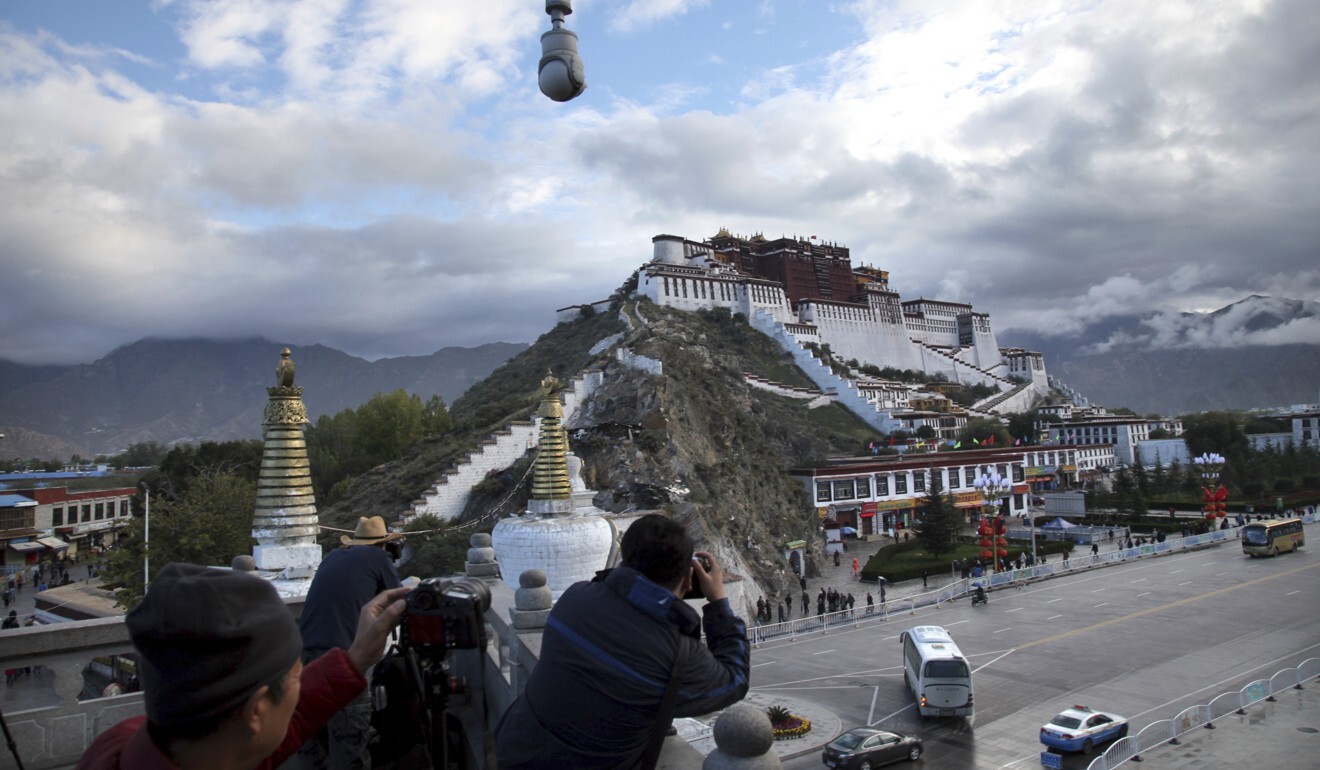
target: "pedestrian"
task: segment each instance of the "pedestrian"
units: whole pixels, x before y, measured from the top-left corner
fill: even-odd
[[[1098,543],[1092,543],[1091,552],[1094,558],[1098,558],[1099,548]]]
[[[782,624],[786,622],[786,615],[783,603],[778,603],[778,622]]]
[[[786,615],[786,619],[791,619],[791,616],[793,604],[793,598],[791,592],[789,592],[785,595],[783,603],[785,607]]]
[[[928,570],[923,570],[922,575],[922,579],[923,589],[928,588],[928,578],[929,574]]]
[[[840,566],[840,552],[836,550],[833,553],[833,562],[836,567]]]
[[[858,557],[853,557],[852,562],[852,573],[855,578],[859,576],[859,570],[860,566]]]
[[[866,598],[866,607],[867,605],[866,614],[871,615],[874,610],[874,599],[871,593],[867,591]]]
[[[342,547],[331,551],[320,564],[308,592],[300,622],[304,664],[310,664],[334,648],[346,648],[351,644],[362,607],[383,591],[399,588],[400,580],[392,558],[399,546],[400,533],[389,533],[381,516],[359,518],[354,534],[341,536]],[[332,767],[371,767],[371,758],[368,746],[376,734],[371,725],[372,705],[369,687],[335,714],[321,731],[306,742],[297,752],[304,770],[321,770]]]
[[[880,601],[883,605],[886,601],[886,588],[884,583],[882,579],[880,586]]]
[[[905,543],[909,541],[910,536],[909,532],[905,530],[904,533],[904,538],[903,538]]]
[[[807,585],[807,581],[804,575],[799,575],[799,581],[800,589],[805,592]]]
[[[757,601],[756,618],[759,621],[765,618],[766,614],[766,603],[763,597],[758,597]]]
[[[809,613],[810,606],[809,601],[809,597],[806,591],[804,589],[801,593],[801,599],[802,613],[804,617]]]
[[[826,609],[826,598],[823,592],[817,597],[817,606],[818,616],[824,616]]]
[[[854,595],[848,592],[847,599],[847,605],[850,615],[853,615],[856,600],[855,599]]]
[[[0,629],[16,629],[20,627],[16,610],[11,609],[2,623],[0,623]]]

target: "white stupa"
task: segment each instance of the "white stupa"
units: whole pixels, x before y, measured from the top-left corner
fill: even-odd
[[[503,580],[514,590],[519,589],[519,577],[525,570],[536,569],[545,572],[547,586],[556,600],[573,583],[591,579],[599,570],[608,568],[617,538],[614,526],[590,501],[591,496],[580,479],[580,460],[570,454],[555,378],[549,376],[542,384],[548,390],[539,410],[541,420],[538,452],[533,469],[532,493],[525,514],[500,520],[493,529],[492,539]]]

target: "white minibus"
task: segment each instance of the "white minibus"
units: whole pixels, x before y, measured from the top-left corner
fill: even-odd
[[[973,696],[970,666],[946,630],[938,626],[916,626],[902,633],[900,639],[903,649],[905,679],[917,702],[920,716],[970,716],[973,712]]]

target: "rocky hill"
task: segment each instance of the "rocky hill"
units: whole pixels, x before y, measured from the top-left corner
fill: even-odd
[[[274,384],[274,370],[282,345],[263,338],[233,341],[147,339],[122,347],[91,364],[66,367],[30,367],[0,361],[0,432],[12,433],[3,450],[7,456],[47,458],[53,448],[69,449],[86,457],[117,452],[134,443],[152,441],[166,445],[182,441],[259,438],[266,386]],[[298,384],[307,388],[305,401],[312,419],[362,404],[374,394],[401,388],[425,398],[438,394],[450,404],[468,388],[527,345],[494,342],[475,348],[444,348],[428,356],[389,358],[370,362],[322,345],[292,346]]]
[[[768,591],[791,587],[786,563],[777,548],[797,538],[816,543],[817,520],[814,506],[785,470],[862,448],[871,435],[867,427],[837,405],[808,410],[804,401],[775,396],[747,385],[746,373],[809,388],[806,378],[771,340],[728,313],[688,314],[644,303],[622,307],[631,323],[625,326],[617,312],[602,313],[557,326],[453,404],[456,427],[452,435],[424,441],[405,459],[378,468],[358,481],[343,502],[322,513],[322,523],[341,527],[368,509],[395,519],[421,491],[482,437],[509,419],[528,419],[539,399],[539,382],[548,369],[564,379],[592,366],[605,371],[607,383],[590,398],[570,435],[571,449],[581,458],[587,487],[597,490],[596,505],[610,511],[663,509],[686,523],[702,544]],[[529,488],[521,464],[482,483],[463,517],[488,531],[498,516],[524,509]],[[611,349],[592,354],[593,345],[619,334],[618,347],[662,363],[663,377],[621,364]],[[808,570],[814,570],[818,552],[809,555]]]

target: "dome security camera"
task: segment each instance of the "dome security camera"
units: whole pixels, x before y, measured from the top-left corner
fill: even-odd
[[[557,102],[566,102],[580,95],[586,87],[583,62],[578,53],[578,38],[576,33],[563,27],[564,17],[572,13],[571,0],[546,0],[546,11],[552,20],[552,29],[544,33],[541,38],[543,53],[539,63],[538,74],[539,87],[543,94]]]

